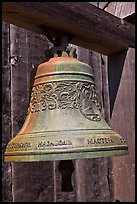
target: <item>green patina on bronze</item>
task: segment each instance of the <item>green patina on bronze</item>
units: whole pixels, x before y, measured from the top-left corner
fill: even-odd
[[[68,56],[64,51],[61,57],[55,56],[48,61],[40,65],[37,69],[31,93],[30,102],[28,109],[27,117],[23,126],[19,133],[8,143],[4,156],[4,161],[8,162],[12,161],[17,162],[39,161],[50,160],[61,160],[90,158],[115,156],[128,154],[128,148],[125,140],[118,134],[112,130],[101,116],[96,88],[94,82],[93,69],[89,65],[79,61],[73,57]]]

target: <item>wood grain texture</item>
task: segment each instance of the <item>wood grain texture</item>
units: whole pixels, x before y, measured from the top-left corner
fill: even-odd
[[[32,69],[43,61],[45,57],[44,54],[44,50],[47,46],[46,38],[35,33],[32,33],[23,29],[17,27],[11,24],[10,29],[10,42],[11,42],[10,46],[11,68],[11,97],[12,101],[11,105],[12,109],[11,108],[12,122],[12,135],[13,137],[18,133],[22,126],[25,120],[26,116],[27,109],[29,97],[30,81],[30,73]],[[53,162],[35,162],[27,163],[21,162],[23,163],[12,163],[12,184],[13,202],[38,202],[45,201],[50,202],[54,201],[54,189],[53,170],[54,172],[53,166]]]
[[[134,26],[104,11],[89,3],[85,2],[37,2],[35,4],[32,2],[3,2],[3,7],[2,11],[3,15],[3,21],[9,22],[23,28],[31,30],[38,33],[45,34],[43,30],[40,26],[42,25],[48,27],[51,31],[52,29],[58,33],[57,35],[65,35],[66,33],[72,37],[71,43],[107,55],[118,52],[130,46],[135,46],[135,39]]]
[[[133,14],[134,12],[135,14],[135,2],[110,2],[110,5],[109,3],[108,7],[105,8],[106,11],[120,18],[124,18],[128,16]]]
[[[135,172],[134,145],[135,138],[134,127],[134,110],[135,106],[134,101],[134,79],[135,75],[134,71],[134,49],[129,49],[126,60],[123,67],[122,78],[117,94],[116,102],[114,108],[111,120],[111,125],[114,130],[119,133],[125,138],[127,139],[129,147],[129,155],[125,157],[121,157],[113,158],[113,170],[112,167],[111,159],[104,158],[83,160],[76,162],[76,168],[72,178],[74,191],[69,193],[64,193],[60,191],[61,179],[60,175],[57,169],[58,165],[58,162],[42,162],[30,164],[25,163],[19,164],[21,165],[15,164],[13,167],[13,183],[14,201],[20,202],[71,202],[75,201],[100,202],[109,202],[117,199],[121,201],[134,201],[135,194],[134,185]],[[17,43],[14,47],[12,55],[13,57],[11,62],[13,63],[12,72],[12,107],[13,136],[17,133],[25,119],[26,114],[27,102],[29,95],[29,89],[30,69],[36,66],[44,60],[43,50],[48,47],[49,43],[45,38],[45,36],[39,35],[30,31],[24,31],[18,28],[11,42]],[[98,53],[93,53],[92,57],[89,50],[82,48],[78,48],[79,58],[80,60],[90,64],[94,67],[97,82],[100,104],[103,106],[102,102],[103,98],[100,94],[104,91],[105,97],[104,101],[108,103],[108,92],[107,94],[108,82],[106,77],[107,73],[107,64],[103,65],[101,63],[101,55]],[[5,118],[4,127],[4,139],[6,142],[6,134],[9,138],[9,126],[10,124],[6,118],[10,114],[9,103],[9,93],[6,92],[7,89],[10,90],[9,85],[9,78],[11,70],[7,66],[7,72],[3,80],[4,85],[3,92],[6,97],[4,100],[5,107],[3,110],[3,114]],[[109,120],[109,113],[107,112],[108,116],[106,116],[106,110],[108,109],[109,103],[104,108],[105,119]],[[117,6],[115,5],[113,9],[116,10]],[[9,198],[5,198],[6,202]],[[21,91],[23,95],[20,94],[20,89]],[[3,53],[6,54],[4,49]],[[14,80],[18,80],[15,83]]]
[[[108,56],[108,59],[105,59],[105,63],[108,64],[103,71],[106,76],[111,73],[111,79],[106,79],[104,84],[105,88],[105,96],[106,94],[105,105],[107,101],[107,106],[105,109],[105,116],[107,113],[107,120],[113,129],[124,137],[127,141],[129,149],[129,155],[121,157],[112,157],[112,169],[111,171],[113,180],[111,180],[111,187],[113,190],[111,196],[113,199],[113,201],[130,202],[135,202],[135,148],[134,144],[135,140],[135,119],[134,121],[135,113],[134,111],[135,107],[135,49],[129,49],[127,53],[124,54],[123,52]],[[134,23],[134,8],[135,2],[128,2],[128,7],[126,2],[110,2],[109,6],[105,10],[119,17],[127,16],[127,19],[131,17],[132,22]],[[112,113],[111,120],[109,114],[110,106],[114,108]],[[110,85],[113,90],[110,94],[108,91],[108,88]],[[111,100],[109,104],[109,97],[111,97],[112,102]],[[115,102],[115,104],[113,100],[115,98]],[[115,91],[115,96],[114,98],[114,94]]]
[[[114,157],[113,160],[113,171],[115,191],[115,198],[123,202],[134,202],[135,200],[135,51],[133,48],[128,51],[127,56],[125,61],[118,92],[115,104],[110,122],[112,128],[126,139],[128,146],[129,150],[129,154],[125,156],[121,157]]]
[[[114,192],[114,196],[115,200],[118,200],[122,202],[135,202],[135,48],[130,48],[127,52],[125,60],[123,62],[123,70],[121,74],[121,78],[118,90],[117,91],[117,95],[115,99],[115,102],[110,122],[112,128],[126,139],[129,149],[129,154],[125,156],[121,157],[113,157],[113,170]],[[107,11],[119,17],[132,16],[135,10],[135,2],[111,2],[107,8]],[[119,68],[122,57],[120,60],[120,55],[116,56],[117,54],[112,57],[111,64],[115,70],[115,74]],[[111,83],[112,86],[116,86],[114,78]],[[108,69],[112,71],[110,66]]]
[[[12,190],[11,164],[9,163],[5,163],[4,160],[4,154],[6,146],[8,142],[11,138],[11,93],[11,69],[9,61],[9,24],[3,23],[2,26],[2,71],[2,177],[1,175],[2,181],[2,201],[5,202],[11,202],[12,200],[12,195],[11,188]]]

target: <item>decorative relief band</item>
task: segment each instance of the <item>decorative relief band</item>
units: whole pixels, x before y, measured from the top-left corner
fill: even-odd
[[[77,82],[77,102],[80,112],[88,119],[93,120],[91,121],[96,121],[101,120],[100,115],[99,105],[98,100],[97,92],[96,91],[95,86],[94,84],[86,83],[79,82],[78,84]]]
[[[95,85],[87,82],[79,82],[67,81],[64,81],[60,82],[56,82],[41,84],[34,86],[32,90],[31,95],[30,105],[28,109],[28,114],[31,110],[31,114],[32,113],[40,111],[43,111],[47,109],[52,110],[57,108],[58,109],[79,109],[79,110],[86,118],[91,120],[96,121],[100,120],[100,113],[97,95],[97,93],[95,89]]]
[[[18,150],[23,149],[30,149],[30,150],[36,146],[38,149],[41,148],[47,149],[45,148],[50,147],[59,147],[72,146],[76,148],[78,147],[76,146],[74,146],[73,141],[74,141],[75,144],[75,140],[72,140],[72,141],[69,139],[65,140],[63,139],[58,139],[60,140],[47,140],[41,141],[41,140],[36,143],[35,145],[31,142],[32,143],[28,142],[21,142],[8,144],[7,149],[14,149]],[[109,143],[110,145],[110,143],[115,146],[114,147],[118,145],[118,143],[115,143],[112,138],[107,137],[103,138],[105,137],[100,138],[102,137],[99,137],[95,138],[89,138],[85,140],[85,143],[83,143],[83,148],[85,144],[88,148],[89,147],[93,145],[96,145],[92,147],[97,147],[99,145],[103,145],[103,144],[105,145]],[[125,140],[120,139],[120,143],[121,142],[125,144]],[[79,148],[80,146],[78,145]]]

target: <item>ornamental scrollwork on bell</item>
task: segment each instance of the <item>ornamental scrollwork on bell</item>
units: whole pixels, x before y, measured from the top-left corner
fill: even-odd
[[[97,95],[94,84],[80,82],[76,82],[64,81],[62,82],[55,82],[37,85],[33,87],[31,97],[30,103],[30,107],[29,108],[32,113],[34,112],[43,111],[47,109],[52,110],[57,108],[58,109],[67,109],[65,108],[74,109],[79,109],[79,110],[83,116],[90,120],[96,121],[100,120],[100,113]]]

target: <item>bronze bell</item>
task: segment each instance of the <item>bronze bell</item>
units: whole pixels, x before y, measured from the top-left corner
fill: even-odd
[[[111,129],[102,117],[99,106],[97,93],[94,82],[93,69],[87,64],[81,62],[66,52],[62,52],[61,56],[56,55],[46,62],[39,65],[37,69],[31,93],[30,101],[27,116],[24,124],[21,130],[8,144],[5,152],[4,159],[7,162],[25,162],[34,161],[57,160],[69,160],[86,158],[107,157],[111,156],[124,155],[128,153],[128,148],[125,139]]]

